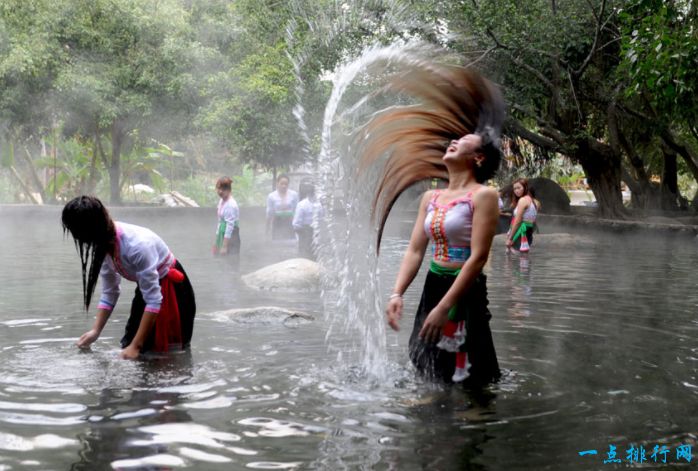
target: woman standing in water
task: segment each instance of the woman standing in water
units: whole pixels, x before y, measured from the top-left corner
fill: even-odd
[[[120,295],[120,277],[136,282],[137,286],[124,336],[121,341],[121,358],[134,359],[146,351],[166,352],[170,347],[188,348],[191,339],[196,308],[193,288],[182,266],[159,236],[144,227],[114,221],[98,197],[79,196],[66,204],[62,212],[62,223],[64,231],[72,235],[82,263],[83,292],[85,308],[88,309],[99,276],[102,283],[102,293],[92,329],[82,335],[77,342],[78,347],[87,348],[98,339],[112,312]]]
[[[472,385],[481,385],[499,379],[500,372],[489,325],[486,278],[482,271],[489,254],[499,215],[497,191],[482,184],[496,173],[500,162],[499,129],[504,115],[500,93],[492,84],[469,70],[456,67],[431,65],[426,70],[400,76],[392,83],[396,89],[409,91],[427,101],[421,108],[411,107],[392,109],[376,117],[368,126],[363,163],[371,163],[387,151],[391,152],[382,174],[373,208],[380,208],[379,242],[389,210],[401,192],[414,182],[427,178],[439,178],[448,180],[447,189],[427,191],[420,201],[417,218],[386,309],[388,324],[397,331],[403,312],[403,295],[419,271],[428,243],[432,241],[432,257],[409,343],[410,358],[419,371],[429,378],[449,382],[465,381]],[[446,137],[453,139],[444,143]]]
[[[266,215],[266,230],[267,234],[271,233],[272,240],[294,239],[295,237],[292,222],[296,206],[298,203],[298,194],[296,191],[289,189],[290,178],[286,175],[282,174],[278,176],[276,184],[276,190],[270,193],[267,198]]]
[[[511,206],[513,209],[511,226],[507,234],[507,239],[506,243],[507,249],[514,249],[524,253],[529,251],[529,248],[533,241],[533,233],[535,229],[538,210],[540,209],[540,204],[534,197],[529,187],[527,179],[523,178],[518,178],[513,184]]]
[[[213,249],[214,255],[219,255],[224,256],[228,254],[235,255],[239,255],[241,243],[239,232],[239,208],[236,201],[231,195],[232,181],[230,177],[225,176],[219,178],[216,183],[216,191],[220,199],[218,203],[217,210],[218,222],[216,230],[216,239]]]
[[[318,226],[324,215],[324,210],[320,202],[316,199],[314,186],[312,182],[306,181],[302,181],[299,190],[301,200],[298,204],[295,211],[292,224],[298,239],[298,251],[300,256],[308,259],[315,260],[314,236],[315,232],[314,226]]]

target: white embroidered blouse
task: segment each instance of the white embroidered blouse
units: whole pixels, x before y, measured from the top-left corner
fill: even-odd
[[[267,198],[267,203],[266,214],[268,218],[272,217],[278,214],[282,214],[286,213],[290,216],[292,216],[298,203],[298,194],[295,190],[288,189],[286,193],[283,197],[276,190],[270,193]]]
[[[235,199],[230,195],[227,200],[220,199],[218,205],[217,210],[218,218],[219,218],[216,235],[220,229],[220,224],[224,222],[226,223],[224,237],[228,239],[231,238],[234,229],[239,223],[239,208]]]
[[[98,307],[100,309],[113,310],[119,298],[121,277],[137,282],[146,304],[145,311],[156,313],[160,311],[162,296],[159,280],[166,275],[175,262],[175,258],[163,240],[149,229],[131,224],[116,222],[117,242],[114,258],[107,254],[101,268],[100,277],[102,284],[102,291]]]
[[[292,223],[294,229],[299,230],[304,227],[313,225],[314,221],[318,221],[324,217],[324,209],[318,200],[312,201],[308,198],[305,198],[297,204]]]

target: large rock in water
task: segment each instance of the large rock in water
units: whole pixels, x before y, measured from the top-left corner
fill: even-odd
[[[262,324],[282,324],[286,326],[291,327],[310,322],[314,320],[313,316],[301,312],[289,310],[281,307],[269,306],[262,306],[258,307],[234,309],[214,312],[209,315],[215,319],[221,321],[230,321],[238,323],[261,325]]]
[[[565,190],[553,180],[541,177],[537,177],[529,180],[530,187],[533,191],[535,196],[541,203],[541,212],[554,213],[568,213],[570,210],[570,199]]]
[[[243,276],[242,277],[243,282],[249,287],[254,289],[274,291],[314,291],[319,289],[320,273],[319,265],[315,262],[302,258],[297,258],[288,260],[272,265],[268,266]]]

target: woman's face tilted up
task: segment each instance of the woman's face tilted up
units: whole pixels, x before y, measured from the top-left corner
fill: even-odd
[[[457,140],[452,140],[447,148],[443,157],[444,163],[449,161],[453,162],[475,157],[482,144],[482,139],[480,135],[476,134],[467,134]]]

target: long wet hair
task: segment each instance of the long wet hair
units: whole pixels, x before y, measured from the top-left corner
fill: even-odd
[[[116,238],[116,227],[106,208],[98,198],[91,196],[79,196],[68,202],[62,210],[62,224],[64,235],[70,232],[81,260],[84,306],[88,311],[99,275],[102,264],[107,254],[113,251]]]
[[[392,107],[375,115],[362,130],[357,137],[361,157],[360,170],[366,169],[388,153],[387,159],[381,173],[371,212],[372,220],[378,220],[377,250],[379,250],[383,231],[389,212],[400,194],[413,184],[419,181],[432,178],[448,180],[448,172],[442,158],[451,140],[473,133],[479,134],[483,142],[478,152],[485,157],[481,166],[474,169],[476,180],[481,183],[495,175],[501,161],[500,134],[504,116],[504,103],[499,88],[473,70],[451,65],[429,64],[392,77],[384,90],[403,93],[419,100],[417,105]]]

